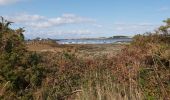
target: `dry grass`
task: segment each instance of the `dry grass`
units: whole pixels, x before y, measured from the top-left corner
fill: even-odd
[[[168,66],[165,64],[169,63],[169,44],[165,42],[158,42],[162,41],[161,37],[156,35],[146,36],[142,36],[135,37],[135,39],[131,45],[115,45],[111,44],[103,45],[61,45],[53,47],[43,46],[45,47],[40,49],[40,50],[33,48],[35,50],[42,51],[45,58],[44,63],[46,67],[51,69],[56,70],[57,74],[50,74],[48,78],[47,86],[51,83],[52,89],[58,95],[52,96],[53,99],[56,98],[72,100],[137,100],[146,99],[150,100],[159,99],[167,99],[169,95],[170,91],[168,80],[170,71]],[[74,86],[74,82],[80,85]],[[55,53],[50,51],[56,49]],[[66,82],[64,86],[61,86],[64,84],[61,82]],[[44,52],[45,49],[48,53]],[[46,96],[52,95],[51,93]],[[142,40],[144,42],[138,42]],[[54,85],[55,83],[59,86]],[[78,79],[74,77],[79,77]],[[50,80],[54,80],[51,82]],[[59,84],[60,82],[63,84]]]
[[[27,44],[27,48],[29,51],[44,52],[49,52],[47,51],[56,53],[59,52],[68,52],[73,53],[80,57],[93,57],[97,56],[96,57],[100,55],[108,55],[112,56],[118,54],[121,49],[125,47],[124,46],[127,44],[84,44],[80,45],[82,44],[68,45],[58,45],[58,44],[54,46],[55,45],[45,44]]]

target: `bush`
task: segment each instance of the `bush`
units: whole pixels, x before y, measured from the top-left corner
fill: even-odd
[[[118,79],[118,81],[122,83],[128,85],[126,86],[131,87],[131,85],[135,87],[140,87],[140,89],[143,93],[145,98],[148,99],[165,99],[170,98],[169,93],[170,95],[170,88],[169,77],[168,79],[170,72],[170,57],[169,59],[170,51],[170,36],[167,30],[168,30],[169,24],[167,23],[167,25],[165,26],[166,32],[165,29],[162,35],[162,30],[157,31],[153,33],[147,33],[142,35],[138,35],[134,36],[132,43],[130,45],[123,49],[121,53],[114,59],[115,63],[115,69],[117,69],[113,71]]]
[[[42,82],[44,72],[43,68],[39,65],[41,61],[40,62],[40,57],[38,54],[29,52],[26,49],[24,43],[24,38],[22,32],[24,31],[21,29],[14,30],[8,27],[9,24],[10,26],[10,22],[6,21],[2,18],[2,22],[0,24],[0,45],[1,43],[0,50],[0,75],[0,83],[1,83],[0,87],[3,87],[0,94],[1,98],[6,99],[15,99],[24,98],[27,94],[27,97],[29,93],[29,98],[32,94],[33,96],[32,90],[36,89],[39,85],[40,87]],[[25,90],[30,91],[28,94]],[[10,95],[5,95],[8,94]]]

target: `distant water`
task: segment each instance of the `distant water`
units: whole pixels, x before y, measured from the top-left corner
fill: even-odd
[[[129,38],[127,39],[61,39],[57,41],[57,43],[62,44],[107,44],[116,43],[120,43],[129,42],[133,40]]]

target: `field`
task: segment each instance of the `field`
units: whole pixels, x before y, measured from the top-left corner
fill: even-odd
[[[45,40],[41,41],[34,41],[29,42],[25,41],[22,33],[23,29],[16,30],[9,28],[8,25],[10,23],[1,23],[0,32],[0,45],[1,43],[0,52],[0,84],[0,99],[5,100],[169,100],[170,98],[170,36],[168,30],[170,20],[169,18],[167,26],[162,26],[159,30],[152,33],[148,33],[141,35],[137,35],[133,37],[133,41],[129,44],[106,44],[98,45],[100,44],[92,45],[60,45],[52,41]],[[161,31],[164,34],[160,34]]]
[[[27,45],[27,49],[32,52],[36,52],[41,55],[44,60],[45,61],[41,64],[47,67],[48,65],[48,70],[54,69],[58,74],[55,73],[53,77],[48,77],[48,78],[57,80],[58,85],[51,85],[56,88],[51,89],[58,91],[57,96],[54,96],[54,98],[67,99],[72,100],[76,99],[81,100],[98,100],[102,99],[111,100],[137,100],[146,99],[151,100],[160,99],[164,99],[168,98],[169,88],[168,82],[169,64],[168,58],[169,52],[169,46],[167,36],[161,35],[152,34],[147,36],[136,36],[131,44],[83,44],[61,45],[53,43],[51,44],[36,43],[36,45],[30,44]],[[59,70],[63,70],[61,72],[56,69],[56,65]],[[159,57],[152,55],[159,55]],[[62,83],[65,82],[63,87]],[[51,72],[49,75],[53,75]],[[47,82],[46,84],[52,84]],[[160,43],[157,41],[161,41]],[[62,84],[58,83],[61,82]],[[67,80],[67,82],[64,81]],[[70,86],[67,85],[70,84]]]
[[[47,51],[56,53],[59,52],[69,52],[74,53],[78,56],[86,57],[90,56],[92,57],[100,55],[115,55],[119,52],[120,52],[121,49],[125,47],[125,45],[128,45],[126,44],[64,44],[66,45],[60,44],[62,45],[56,44],[52,44],[54,45],[48,44],[29,44],[28,43],[27,48],[29,51],[44,52],[49,52]]]
[[[43,61],[42,65],[46,66],[48,70],[53,70],[52,72],[48,73],[48,78],[47,76],[48,81],[44,81],[45,83],[43,84],[49,84],[46,86],[42,86],[44,87],[51,86],[51,90],[46,90],[44,91],[47,92],[56,91],[56,95],[52,94],[53,96],[52,98],[64,99],[69,100],[95,100],[104,99],[104,98],[108,100],[117,99],[121,99],[128,100],[128,91],[124,89],[128,87],[125,86],[117,83],[113,77],[111,73],[114,60],[112,58],[119,54],[123,48],[124,48],[128,45],[126,44],[84,44],[80,45],[80,44],[69,45],[49,44],[39,44],[39,43],[35,45],[31,44],[27,44],[27,48],[29,51],[36,52],[43,56],[44,61]],[[135,95],[137,94],[132,94],[131,97],[133,99],[137,98],[141,98],[139,94],[136,98]],[[54,85],[55,82],[58,85]],[[46,95],[50,97],[50,94]],[[134,90],[130,91],[134,92]],[[138,92],[136,89],[135,91]],[[98,92],[97,94],[95,93]]]

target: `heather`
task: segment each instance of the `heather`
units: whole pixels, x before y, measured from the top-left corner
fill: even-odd
[[[41,44],[42,49],[44,48],[43,45],[47,46],[49,45],[56,48],[55,50],[49,50],[39,51],[39,49],[29,49],[28,44],[24,40],[23,34],[24,30],[21,28],[17,29],[13,29],[8,26],[12,23],[7,21],[2,18],[0,25],[0,94],[0,99],[11,100],[11,99],[18,100],[78,100],[146,100],[151,100],[168,99],[170,92],[170,36],[168,30],[170,26],[170,19],[165,20],[166,25],[160,27],[157,31],[134,36],[133,41],[129,44],[124,45],[117,53],[106,51],[110,53],[102,53],[93,51],[93,53],[88,53],[90,48],[91,47],[85,47],[83,46],[78,48],[69,46],[69,49],[62,50],[58,53],[57,49],[60,45],[50,42],[41,43],[41,41],[37,42],[36,41],[36,45]],[[84,52],[79,52],[80,48],[84,50]]]

